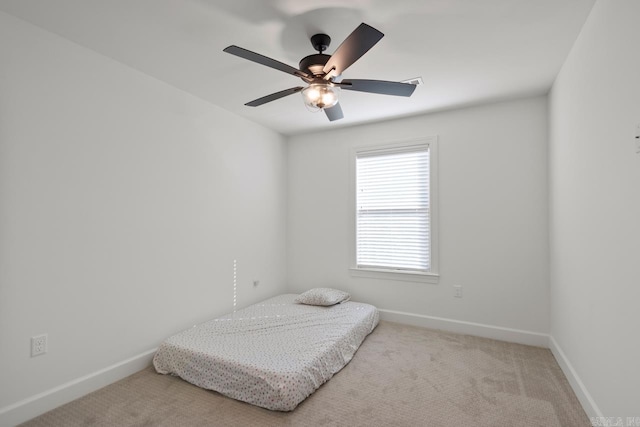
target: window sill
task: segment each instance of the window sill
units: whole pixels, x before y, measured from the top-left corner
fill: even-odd
[[[350,267],[350,276],[391,280],[415,282],[437,284],[439,280],[439,275],[435,273],[425,273],[409,271],[362,268]]]

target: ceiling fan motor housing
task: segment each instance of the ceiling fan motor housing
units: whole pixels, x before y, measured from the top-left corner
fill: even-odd
[[[320,76],[324,75],[323,69],[325,65],[331,57],[330,55],[320,53],[307,56],[300,61],[299,65],[299,69],[303,71],[307,72],[315,76]]]

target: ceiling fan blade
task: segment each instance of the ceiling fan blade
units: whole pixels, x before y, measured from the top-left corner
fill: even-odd
[[[298,92],[305,88],[302,87],[296,87],[277,92],[257,99],[247,103],[244,105],[254,107],[259,106],[264,104],[284,97]]]
[[[268,67],[299,77],[304,77],[308,78],[310,77],[307,73],[288,65],[273,59],[237,46],[232,45],[222,50],[223,51]]]
[[[388,81],[374,80],[350,79],[345,79],[338,84],[342,89],[347,90],[357,91],[381,94],[410,97],[416,88],[416,85],[405,83]]]
[[[330,121],[333,121],[341,119],[344,117],[341,107],[339,103],[336,103],[333,107],[327,108],[324,109],[324,111]]]
[[[328,73],[334,69],[333,76],[340,74],[355,62],[376,44],[385,34],[364,23],[361,23],[343,42],[337,49],[325,65],[323,72]]]

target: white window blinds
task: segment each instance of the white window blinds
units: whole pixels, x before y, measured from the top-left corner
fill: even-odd
[[[431,267],[430,257],[429,146],[423,145],[390,150],[365,151],[356,153],[356,262],[358,268],[372,268],[429,272]]]

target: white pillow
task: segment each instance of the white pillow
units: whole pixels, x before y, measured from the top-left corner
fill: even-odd
[[[346,292],[330,288],[314,288],[299,295],[294,301],[298,303],[310,305],[325,306],[329,306],[348,301],[350,298],[350,294]]]

